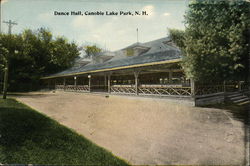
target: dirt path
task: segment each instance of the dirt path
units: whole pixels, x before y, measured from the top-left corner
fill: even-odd
[[[217,165],[222,164],[239,165],[243,164],[245,155],[244,140],[244,129],[242,123],[231,118],[229,113],[225,111],[216,109],[200,108],[178,104],[166,100],[160,99],[141,98],[122,96],[111,96],[108,98],[102,95],[57,92],[53,93],[32,93],[17,97],[18,100],[25,103],[35,109],[53,118],[62,124],[71,128],[83,135],[97,144],[103,147],[132,164],[140,165],[151,164],[163,165],[170,164],[184,164]]]

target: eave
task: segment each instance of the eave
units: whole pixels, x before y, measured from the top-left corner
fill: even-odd
[[[123,66],[111,68],[100,69],[87,71],[81,72],[72,73],[68,74],[65,74],[53,76],[42,77],[41,79],[49,79],[63,77],[75,76],[79,75],[95,73],[102,72],[114,71],[118,70],[134,68],[150,66],[155,65],[166,64],[173,63],[177,63],[182,61],[182,58],[178,58],[176,59],[166,60],[162,61],[146,63],[142,64],[137,64],[125,66]]]

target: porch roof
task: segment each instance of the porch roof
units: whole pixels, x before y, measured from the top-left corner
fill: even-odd
[[[150,48],[148,51],[140,55],[134,56],[126,56],[120,52],[125,49],[117,51],[119,54],[115,56],[111,59],[103,63],[93,64],[89,64],[76,68],[71,68],[55,74],[49,75],[51,76],[43,77],[42,79],[54,78],[59,77],[70,76],[100,72],[110,71],[122,69],[126,69],[139,67],[146,66],[161,64],[169,63],[173,63],[181,61],[182,56],[180,51],[178,48],[171,45],[165,44],[164,43],[171,40],[168,38],[164,38],[156,40],[145,43],[140,43],[140,45],[145,46]]]

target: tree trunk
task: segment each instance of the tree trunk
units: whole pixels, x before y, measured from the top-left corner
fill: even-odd
[[[8,74],[9,67],[8,60],[6,60],[6,63],[4,75],[4,79],[3,92],[3,99],[6,99],[7,95],[8,80],[8,76],[9,72]]]

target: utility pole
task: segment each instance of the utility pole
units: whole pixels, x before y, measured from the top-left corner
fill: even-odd
[[[13,26],[13,25],[17,25],[17,23],[10,20],[8,21],[4,21],[2,22],[8,24],[8,34],[11,35],[11,30]]]
[[[3,93],[3,99],[6,99],[7,94],[8,82],[9,65],[9,60],[8,56],[9,56],[8,54],[5,58],[5,67],[4,78]],[[9,27],[8,33],[10,37],[11,35],[11,27],[12,29],[13,25],[17,25],[17,23],[13,22],[10,20],[7,22],[8,21],[4,21],[2,22],[8,24],[8,29]],[[10,51],[9,52],[10,54]]]
[[[2,31],[1,32],[2,28],[1,30],[2,18],[2,8],[1,10],[2,6],[2,0],[0,0],[0,35]]]

